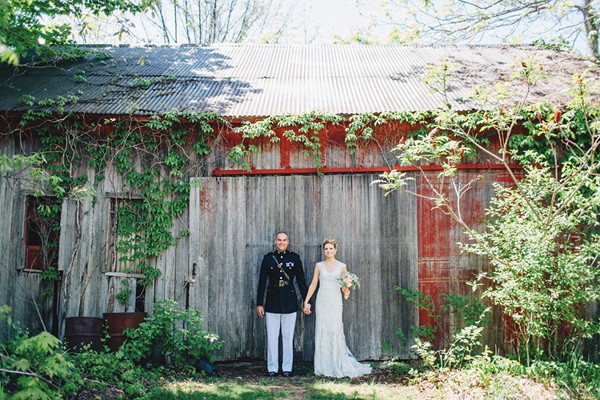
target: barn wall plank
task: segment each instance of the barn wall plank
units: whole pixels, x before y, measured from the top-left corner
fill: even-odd
[[[343,309],[348,345],[359,359],[376,359],[390,355],[409,358],[408,344],[398,342],[396,328],[408,336],[410,326],[418,324],[423,315],[394,290],[395,286],[424,288],[436,295],[453,290],[466,295],[465,281],[485,266],[481,259],[460,254],[454,242],[465,239],[458,226],[448,222],[425,202],[407,194],[395,193],[387,196],[371,182],[378,177],[372,174],[335,174],[322,176],[312,175],[209,177],[193,179],[189,211],[174,223],[173,233],[189,229],[190,234],[151,262],[161,270],[161,277],[147,289],[145,309],[149,311],[156,300],[173,299],[182,306],[199,309],[205,317],[208,330],[219,334],[225,342],[218,359],[265,358],[265,324],[254,313],[257,280],[262,256],[273,248],[274,233],[282,229],[290,234],[290,249],[299,253],[303,260],[307,283],[311,280],[315,263],[322,259],[321,240],[328,235],[336,236],[340,244],[338,258],[362,278],[363,283]],[[134,298],[126,307],[115,300],[122,277],[108,275],[111,196],[129,197],[130,189],[110,164],[97,183],[93,171],[84,171],[98,195],[78,201],[65,200],[62,213],[59,264],[64,276],[59,289],[60,321],[69,316],[101,316],[103,312],[133,311]],[[23,263],[23,220],[25,191],[17,179],[0,178],[1,222],[10,227],[5,235],[0,235],[0,248],[3,252],[0,300],[14,307],[20,319],[33,328],[53,324],[52,298],[41,296],[44,289],[37,273],[24,273],[19,268]],[[386,152],[395,143],[385,136],[377,142],[364,143],[353,157],[344,152],[341,141],[326,157],[330,167],[384,164],[389,162],[376,148]],[[282,152],[278,144],[262,143],[266,150],[252,156],[260,168],[283,168],[280,157],[289,151],[291,168],[311,166],[312,161],[293,146]],[[505,179],[500,172],[486,173],[462,203],[473,223],[493,193],[491,183]],[[314,316],[297,316],[295,346],[299,359],[313,359]],[[503,343],[502,320],[496,311],[491,328],[483,332],[487,343]],[[14,153],[14,144],[2,141],[4,154]],[[461,172],[465,184],[480,172]],[[390,343],[391,354],[382,354],[381,343]],[[425,190],[418,179],[412,189]],[[443,320],[452,327],[452,318],[448,314]],[[228,161],[219,160],[226,167],[233,167]],[[130,278],[133,288],[137,279]]]
[[[218,357],[224,359],[254,357],[265,357],[265,324],[254,315],[256,288],[262,255],[273,249],[274,234],[281,229],[290,234],[290,249],[301,254],[308,283],[312,277],[315,263],[322,259],[321,243],[324,236],[335,235],[340,243],[339,258],[349,265],[349,269],[363,278],[363,285],[345,306],[344,315],[348,342],[357,357],[364,359],[377,359],[381,357],[381,344],[383,339],[395,346],[398,354],[408,355],[407,349],[394,342],[395,331],[398,326],[416,323],[416,312],[402,303],[393,286],[403,283],[416,285],[417,265],[415,202],[414,197],[397,194],[388,197],[370,183],[377,177],[373,175],[338,175],[334,176],[294,176],[202,178],[202,189],[192,196],[192,215],[198,208],[199,220],[190,220],[191,233],[190,242],[202,250],[195,252],[195,260],[213,260],[213,264],[204,266],[207,270],[195,284],[194,306],[206,312],[207,328],[221,336],[225,344]],[[300,358],[312,359],[313,352],[314,318],[298,313],[295,347]],[[394,326],[388,327],[390,314],[396,321]],[[208,296],[200,294],[200,287],[207,288]],[[203,237],[201,232],[211,232]]]
[[[52,332],[56,331],[57,327],[53,312],[53,305],[54,295],[48,291],[53,289],[53,284],[41,283],[39,271],[25,271],[25,205],[26,195],[32,192],[33,188],[28,180],[28,171],[19,171],[12,175],[4,173],[0,175],[0,222],[3,230],[0,236],[0,305],[7,305],[11,307],[13,319],[34,332],[45,329]],[[15,138],[3,135],[0,139],[0,150],[2,154],[9,157],[21,153],[20,144],[15,142]],[[5,333],[6,324],[0,330],[0,339]]]

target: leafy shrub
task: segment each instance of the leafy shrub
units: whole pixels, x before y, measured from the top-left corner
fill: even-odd
[[[177,309],[177,303],[171,300],[167,300],[155,303],[152,315],[146,318],[139,328],[126,330],[124,334],[129,339],[122,347],[123,353],[128,355],[133,361],[138,362],[151,359],[156,354],[161,355],[162,361],[175,366],[189,365],[202,358],[213,360],[212,353],[223,345],[217,335],[209,333],[203,329],[203,319],[200,312],[194,309],[183,310]]]
[[[416,305],[419,309],[423,310],[430,319],[434,321],[435,325],[422,325],[410,327],[410,339],[414,340],[417,338],[423,341],[431,342],[435,339],[436,335],[440,335],[445,339],[451,339],[453,334],[457,333],[462,329],[469,326],[481,326],[486,324],[489,320],[489,310],[477,296],[465,296],[453,292],[441,294],[442,303],[437,307],[430,294],[426,294],[416,288],[403,288],[397,285],[394,289],[404,295],[407,301]],[[438,311],[438,308],[447,312],[453,316],[455,323],[451,332],[444,331],[443,326],[440,322],[441,316]],[[399,330],[397,333],[401,341],[405,341],[404,334]]]
[[[599,300],[598,282],[600,271],[597,266],[597,258],[600,251],[600,236],[597,232],[597,213],[600,206],[600,195],[590,196],[585,189],[597,188],[598,182],[584,177],[574,166],[562,165],[561,180],[555,178],[553,168],[523,163],[527,174],[513,189],[495,185],[497,196],[491,202],[487,212],[488,218],[486,230],[471,234],[477,244],[462,247],[468,251],[489,256],[493,269],[480,275],[480,279],[487,277],[492,283],[483,292],[494,304],[502,306],[503,313],[511,317],[518,356],[524,354],[527,363],[543,355],[557,360],[569,358],[573,351],[581,347],[581,338],[591,338],[600,332],[600,323],[588,318],[582,311],[588,303]],[[538,164],[544,164],[540,158]]]
[[[140,366],[135,364],[132,360],[124,355],[122,351],[110,352],[106,349],[104,351],[98,352],[91,350],[84,351],[77,353],[71,355],[74,364],[76,364],[80,370],[83,378],[86,382],[86,390],[96,389],[101,391],[109,387],[113,387],[118,389],[133,397],[139,396],[145,394],[152,385],[152,383],[157,381],[157,376],[161,370],[146,370]],[[119,370],[119,374],[114,372]]]
[[[544,381],[552,381],[559,387],[559,391],[562,397],[568,398],[587,399],[600,399],[600,365],[582,360],[581,357],[575,356],[565,362],[547,361],[536,360],[527,371],[529,375]]]
[[[600,334],[600,322],[584,313],[587,304],[600,301],[598,257],[600,253],[600,226],[597,219],[600,209],[600,160],[597,155],[600,148],[600,108],[583,73],[574,75],[570,102],[561,106],[544,103],[533,103],[527,96],[532,93],[533,86],[544,79],[544,68],[536,63],[522,61],[516,65],[515,74],[503,87],[476,88],[474,97],[490,108],[469,114],[450,109],[436,112],[422,125],[425,131],[402,142],[395,148],[399,164],[418,168],[424,175],[424,183],[428,189],[414,193],[410,183],[415,175],[396,170],[383,174],[376,183],[387,192],[399,190],[428,200],[461,227],[467,239],[461,245],[461,250],[482,256],[488,265],[479,275],[476,284],[482,286],[483,294],[506,316],[515,353],[529,365],[533,360],[549,357],[555,360],[565,360],[581,348],[582,342]],[[470,178],[457,167],[468,161],[467,156],[474,153],[504,167],[510,179],[500,179],[494,186],[495,193],[486,209],[486,221],[469,221],[461,210],[466,194],[480,177]],[[431,70],[440,75],[426,83],[445,82],[451,70],[445,68],[441,71]],[[438,164],[442,169],[433,180],[423,165]],[[497,146],[480,139],[496,137]]]
[[[422,360],[425,366],[435,372],[445,372],[452,369],[461,367],[473,360],[475,350],[481,346],[480,338],[483,328],[475,326],[467,326],[456,334],[447,349],[433,350],[430,343],[422,341],[418,338],[414,338],[416,343],[413,347],[418,355]]]
[[[47,332],[43,332],[31,337],[27,331],[19,328],[10,317],[10,307],[4,305],[0,310],[0,320],[8,325],[9,337],[4,341],[0,343],[0,370],[0,398],[5,398],[10,394],[12,399],[51,399],[67,397],[76,391],[82,385],[82,380],[76,367],[70,360],[68,354],[62,345],[59,339]]]

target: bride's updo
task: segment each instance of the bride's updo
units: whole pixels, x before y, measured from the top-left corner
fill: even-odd
[[[336,250],[337,248],[337,241],[334,237],[330,236],[328,236],[323,240],[322,247],[324,248],[326,244],[332,244]]]

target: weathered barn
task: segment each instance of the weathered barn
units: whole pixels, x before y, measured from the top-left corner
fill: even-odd
[[[273,249],[274,234],[282,229],[290,233],[291,248],[302,256],[308,281],[321,254],[321,238],[333,234],[340,242],[338,255],[362,280],[362,285],[345,308],[344,322],[349,345],[359,359],[381,359],[393,354],[408,358],[410,344],[398,341],[397,329],[408,337],[410,327],[429,318],[395,290],[395,286],[418,287],[438,302],[442,292],[469,293],[466,285],[484,266],[481,258],[461,254],[455,244],[463,237],[460,228],[426,201],[399,192],[387,195],[372,182],[397,164],[391,151],[402,138],[420,128],[406,121],[374,125],[372,137],[348,148],[348,134],[360,118],[391,112],[423,112],[449,105],[465,112],[480,106],[468,99],[473,85],[509,80],[512,64],[536,58],[555,80],[536,87],[530,101],[564,102],[568,97],[566,80],[593,64],[571,53],[525,47],[444,46],[440,47],[383,46],[253,46],[223,45],[212,47],[94,47],[92,53],[51,63],[31,63],[20,68],[0,67],[0,146],[4,156],[30,155],[42,148],[53,149],[53,165],[69,166],[70,190],[85,188],[94,192],[77,199],[66,197],[52,215],[59,229],[44,237],[31,226],[43,230],[35,210],[41,201],[26,169],[3,168],[0,185],[0,303],[12,306],[15,318],[34,330],[45,328],[63,337],[65,318],[76,316],[100,317],[107,312],[151,310],[153,303],[166,298],[202,311],[209,331],[217,333],[225,343],[218,357],[226,360],[261,357],[265,354],[265,328],[254,312],[259,265],[263,254]],[[118,214],[125,204],[163,200],[175,208],[183,198],[185,207],[166,226],[175,239],[141,268],[118,254],[121,241],[137,244],[118,232]],[[477,223],[492,192],[491,183],[507,181],[506,171],[483,156],[459,167],[461,179],[483,176],[463,200],[462,208],[470,221]],[[444,59],[452,63],[459,78],[447,87],[448,98],[424,83],[424,72]],[[299,315],[295,346],[301,358],[312,359],[314,317]],[[165,195],[142,194],[142,179],[145,185],[177,179],[192,184],[182,198],[174,188]],[[495,315],[485,341],[502,349],[504,342],[502,317]],[[427,175],[407,169],[415,178],[413,190],[420,193],[428,190],[422,179],[435,179],[437,166],[426,166]],[[142,142],[126,147],[130,132],[139,133]],[[43,272],[54,262],[59,273],[49,278]],[[104,154],[84,146],[102,141]],[[188,161],[188,168],[176,167],[178,154]],[[441,323],[446,329],[454,323],[446,313]],[[262,132],[240,131],[249,124]],[[46,247],[51,238],[58,244],[49,251]],[[160,272],[148,279],[147,270]],[[152,230],[158,216],[146,228]]]

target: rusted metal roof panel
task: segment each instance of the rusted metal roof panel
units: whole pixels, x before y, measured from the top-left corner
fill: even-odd
[[[446,60],[451,63],[457,75],[448,88],[449,99],[455,109],[462,110],[482,107],[468,99],[472,86],[507,80],[512,72],[511,65],[532,57],[542,64],[554,81],[538,88],[532,101],[564,102],[567,88],[566,82],[572,74],[591,67],[598,78],[598,72],[593,63],[571,53],[525,47],[497,46],[464,46],[304,45],[218,45],[210,47],[103,47],[97,49],[111,56],[92,55],[77,61],[60,62],[51,66],[20,67],[16,70],[6,65],[0,66],[0,111],[19,111],[27,108],[21,100],[25,94],[38,100],[67,95],[78,96],[78,102],[67,107],[69,111],[100,114],[133,114],[148,115],[176,110],[213,111],[229,117],[257,117],[270,115],[316,111],[333,114],[348,114],[371,112],[432,110],[444,106],[444,97],[423,82],[425,70]]]

